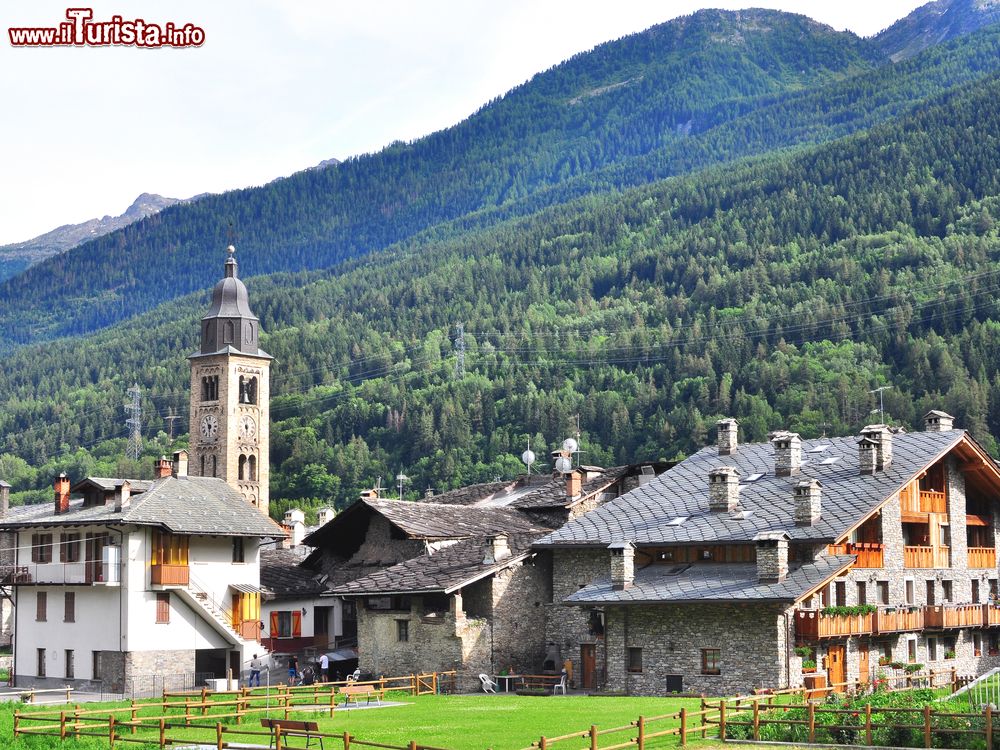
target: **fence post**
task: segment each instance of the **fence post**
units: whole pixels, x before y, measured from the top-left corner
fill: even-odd
[[[637,722],[638,733],[637,740],[637,750],[644,750],[645,740],[645,717],[640,715]]]
[[[216,722],[217,744],[217,750],[223,750],[223,731],[221,722]]]
[[[135,734],[137,730],[135,724],[137,716],[137,710],[135,706],[135,699],[133,698],[130,702],[131,709],[130,713],[131,727],[131,734]]]
[[[110,750],[114,750],[115,740],[115,718],[113,714],[109,716],[109,746]]]
[[[685,707],[680,708],[680,746],[686,746],[687,742],[687,711]]]
[[[67,686],[66,691],[66,703],[69,703],[71,699],[71,693],[73,689],[72,687]]]
[[[81,710],[80,704],[76,704],[74,710],[74,738],[79,740],[79,722]]]
[[[207,688],[203,687],[201,690],[201,698],[202,708],[201,712],[203,716],[207,714]]]
[[[953,693],[957,691],[958,687],[957,671],[956,667],[951,667],[951,692]]]
[[[437,695],[438,691],[438,676],[437,672],[432,672],[432,682],[433,694]]]
[[[20,709],[15,709],[14,714],[14,736],[16,737],[19,731],[20,713]]]
[[[166,744],[165,731],[165,720],[162,716],[159,720],[159,745],[161,749],[165,748]]]
[[[865,710],[865,727],[866,745],[872,745],[872,734],[871,711],[871,704],[867,702]]]
[[[931,709],[930,705],[926,705],[923,712],[924,726],[924,738],[925,748],[931,748]]]
[[[754,741],[759,741],[759,724],[760,720],[759,713],[759,701],[754,701],[753,706],[753,737]]]
[[[719,726],[720,738],[724,743],[726,740],[726,705],[725,700],[720,700],[719,707],[720,716],[719,717]]]
[[[409,750],[416,750],[417,746],[417,743],[413,740],[412,739],[409,743]]]
[[[330,718],[334,718],[335,708],[335,690],[331,687],[330,691],[329,700],[329,710]]]
[[[185,696],[184,700],[185,704],[185,725],[190,725],[190,697]]]
[[[351,738],[350,734],[347,732],[343,732],[343,750],[350,750]]]
[[[546,750],[547,745],[546,744],[546,739],[544,735],[543,734],[540,738],[538,746],[540,750]]]
[[[589,732],[590,742],[590,750],[597,750],[598,744],[598,740],[597,729],[596,725],[591,725]]]
[[[288,721],[291,709],[290,703],[292,696],[291,692],[286,692],[284,699],[284,718]],[[276,749],[280,750],[280,748]]]
[[[815,703],[810,702],[807,709],[808,719],[808,742],[811,744],[815,743]]]
[[[985,742],[986,748],[992,748],[992,737],[993,733],[992,720],[992,708],[990,704],[987,704],[985,708]]]
[[[274,725],[275,743],[275,750],[282,750],[283,746],[282,733],[283,729],[280,723]]]
[[[66,736],[66,715],[65,711],[60,711],[60,740],[65,742]]]
[[[418,679],[416,674],[411,674],[411,694],[415,697],[418,693]]]

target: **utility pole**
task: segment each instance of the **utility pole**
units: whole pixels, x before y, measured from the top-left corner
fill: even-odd
[[[141,404],[141,392],[137,382],[127,391],[130,401],[125,401],[124,411],[129,415],[125,423],[128,429],[128,442],[126,450],[126,456],[137,461],[141,455],[142,447],[141,424],[142,411]]]
[[[459,323],[456,327],[456,340],[455,344],[457,356],[456,358],[455,375],[456,379],[460,379],[464,377],[465,358],[465,349],[464,324]]]

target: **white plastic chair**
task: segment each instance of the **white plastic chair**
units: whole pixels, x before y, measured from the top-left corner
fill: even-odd
[[[485,693],[496,693],[497,683],[492,680],[486,673],[479,674],[479,678],[482,684],[482,688]]]
[[[563,671],[559,683],[553,684],[553,695],[554,695],[561,690],[562,694],[566,696],[568,675],[565,671]]]

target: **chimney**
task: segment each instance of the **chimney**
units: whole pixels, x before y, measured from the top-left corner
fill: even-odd
[[[188,452],[182,449],[174,452],[173,457],[172,476],[176,478],[187,478],[188,474]]]
[[[953,429],[954,417],[942,411],[934,410],[930,410],[924,417],[924,431],[933,432],[938,432],[949,431]]]
[[[11,485],[0,479],[0,518],[5,517],[9,510],[9,500]]]
[[[511,553],[508,542],[508,536],[505,534],[499,534],[490,538],[483,562],[484,565],[492,565],[502,560],[510,557]]]
[[[360,497],[361,500],[375,500],[379,499],[379,495],[377,489],[361,490]]]
[[[739,471],[733,467],[724,466],[712,470],[709,474],[709,510],[715,512],[732,512],[738,504],[739,496]]]
[[[737,453],[738,441],[738,424],[737,420],[730,418],[725,418],[717,421],[717,442],[719,455],[731,455]]]
[[[582,478],[583,473],[580,469],[576,469],[566,474],[566,492],[568,498],[576,498],[582,494]]]
[[[876,465],[876,443],[865,436],[858,440],[860,474],[874,474]]]
[[[161,456],[156,463],[155,468],[155,472],[156,478],[164,478],[171,475],[173,470],[173,463],[164,456]]]
[[[788,534],[783,531],[769,531],[758,534],[756,538],[756,546],[758,579],[760,583],[777,583],[783,581],[788,573]]]
[[[114,494],[114,506],[115,512],[120,512],[128,508],[130,504],[131,489],[130,488],[130,482],[126,479],[116,484]]]
[[[611,582],[613,590],[623,590],[631,587],[634,581],[634,544],[628,540],[624,542],[614,542],[608,546],[611,564]]]
[[[794,512],[796,526],[810,526],[816,523],[821,517],[821,491],[822,485],[817,479],[801,480],[796,486],[794,492],[795,507]]]
[[[884,470],[891,464],[892,458],[892,433],[886,425],[882,424],[864,426],[861,432],[862,436],[871,440],[875,445],[875,470]]]
[[[772,434],[771,440],[775,453],[775,475],[780,476],[788,476],[798,473],[801,465],[801,439],[797,433],[781,431]]]
[[[69,508],[70,494],[70,482],[64,471],[56,479],[54,483],[54,510],[55,514],[61,514],[67,512]]]

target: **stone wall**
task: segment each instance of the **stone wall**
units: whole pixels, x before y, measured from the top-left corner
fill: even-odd
[[[351,557],[350,562],[359,562],[363,564],[377,564],[385,567],[417,557],[425,554],[423,543],[419,540],[401,539],[393,539],[392,534],[392,526],[386,518],[376,513],[372,513],[363,542],[355,554]]]
[[[507,668],[513,673],[539,673],[545,654],[545,645],[539,636],[545,632],[546,607],[551,598],[551,564],[548,555],[536,557],[503,570],[492,577],[492,657],[493,673]]]
[[[550,603],[545,606],[545,642],[554,644],[558,647],[562,660],[570,659],[572,666],[573,682],[580,686],[580,644],[595,644],[597,665],[596,683],[603,683],[604,648],[604,637],[591,631],[591,613],[595,609],[564,605],[562,601],[596,578],[610,578],[610,558],[608,550],[603,548],[586,549],[556,549],[551,551],[552,569],[552,593]]]

